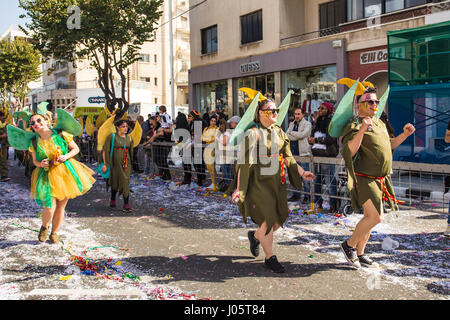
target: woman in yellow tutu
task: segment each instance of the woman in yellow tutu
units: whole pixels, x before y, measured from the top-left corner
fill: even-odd
[[[32,131],[37,134],[31,139],[29,150],[32,155],[33,161],[36,168],[33,172],[31,180],[31,195],[35,200],[38,205],[44,208],[42,215],[42,225],[38,237],[40,242],[45,242],[47,238],[50,222],[52,223],[52,230],[49,238],[51,243],[58,243],[59,241],[57,233],[63,221],[65,208],[69,200],[84,194],[91,188],[95,180],[92,176],[94,172],[83,164],[72,158],[79,153],[79,148],[73,140],[73,136],[65,131],[59,131],[52,129],[46,118],[40,114],[33,114],[30,119],[30,126]]]

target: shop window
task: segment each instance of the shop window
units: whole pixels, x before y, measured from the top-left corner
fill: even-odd
[[[208,54],[217,52],[218,43],[217,36],[217,25],[204,29],[201,30],[201,44],[202,42],[201,54]]]
[[[262,10],[249,14],[240,17],[241,23],[241,44],[245,44],[262,40],[263,39],[262,16]]]
[[[227,90],[228,92],[228,82],[225,80],[219,81],[199,84],[195,85],[196,100],[196,104],[195,108],[202,116],[208,112],[220,110],[230,117],[232,114],[232,109],[227,105],[228,99]]]
[[[321,103],[325,101],[335,104],[337,99],[336,72],[336,66],[332,65],[333,66],[319,67],[310,69],[296,70],[284,72],[283,74],[285,86],[284,93],[286,95],[290,89],[295,93],[291,96],[291,103],[288,114],[290,122],[293,117],[294,111],[296,107],[305,107],[305,112],[312,113],[316,112]],[[308,100],[308,97],[311,97],[311,104]]]
[[[275,92],[275,84],[274,75],[272,72],[271,74],[252,76],[237,79],[237,86],[236,91],[238,88],[247,87],[252,88],[262,93],[264,96],[273,100],[275,99],[274,90]],[[238,107],[239,116],[243,116],[250,102],[251,102],[246,95],[242,92],[238,90],[237,109]]]

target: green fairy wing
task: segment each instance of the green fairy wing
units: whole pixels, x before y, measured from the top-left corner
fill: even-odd
[[[57,114],[57,123],[54,129],[58,131],[61,130],[65,131],[74,136],[78,136],[82,132],[82,128],[79,122],[74,119],[68,112],[62,109],[59,108],[56,110]]]
[[[353,83],[353,84],[341,100],[338,105],[331,121],[329,125],[329,135],[336,138],[341,136],[345,126],[353,116],[353,101],[354,97],[359,81],[359,79]]]
[[[47,111],[47,106],[50,104],[47,102],[41,102],[37,107],[37,113],[41,115],[45,116],[48,110]]]
[[[380,118],[385,108],[388,98],[390,91],[390,86],[388,85],[386,90],[382,97],[381,96],[380,101],[378,106],[378,110],[376,114],[375,115],[376,118]]]
[[[29,149],[31,141],[31,140],[36,138],[37,134],[37,133],[30,132],[8,124],[7,129],[8,141],[11,146],[15,149],[24,151]]]
[[[245,132],[249,129],[255,125],[254,118],[255,112],[257,108],[259,100],[259,97],[260,93],[257,93],[253,100],[247,109],[245,113],[234,130],[230,139],[230,145],[233,146],[239,144]]]
[[[276,125],[281,126],[289,109],[290,102],[291,98],[291,94],[294,92],[291,90],[290,90],[283,101],[279,106],[279,111],[280,109],[278,116]]]

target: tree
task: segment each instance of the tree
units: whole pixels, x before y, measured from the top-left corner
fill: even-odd
[[[51,57],[58,60],[64,60],[76,64],[77,60],[88,60],[93,68],[97,69],[98,77],[98,84],[105,95],[107,108],[112,112],[118,106],[119,114],[123,114],[128,110],[129,106],[125,92],[127,80],[126,74],[127,68],[140,58],[139,51],[144,42],[154,40],[155,24],[161,16],[160,6],[163,4],[163,0],[19,0],[19,6],[24,9],[31,22],[24,25],[27,29],[20,27],[24,32],[33,38],[35,46],[47,60]],[[120,98],[114,84],[114,75],[119,77],[121,85]]]
[[[41,63],[41,57],[39,52],[29,43],[21,39],[16,39],[13,41],[5,40],[0,42],[0,98],[6,103],[8,103],[8,92],[13,95],[17,102],[13,111],[23,110],[24,104],[24,100],[26,96],[30,91],[29,86],[30,82],[37,80],[41,74],[39,67]]]

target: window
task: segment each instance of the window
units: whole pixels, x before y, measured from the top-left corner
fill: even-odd
[[[241,44],[244,44],[262,40],[263,39],[262,18],[262,10],[249,14],[240,17],[241,21]]]
[[[150,62],[150,55],[148,54],[141,54],[139,57],[139,61],[142,62]]]
[[[154,103],[157,104],[158,104],[158,98],[154,98]]]
[[[208,54],[217,52],[218,43],[217,38],[217,25],[204,29],[201,30],[201,41],[202,43],[201,54]]]
[[[365,17],[369,17],[378,15],[382,14],[382,1],[380,0],[364,0],[364,15]]]
[[[405,0],[405,6],[406,8],[420,5],[425,4],[428,2],[425,0]]]
[[[155,53],[154,58],[154,63],[157,63],[157,56]]]
[[[428,0],[346,0],[347,9],[347,21],[351,21],[378,15],[416,6],[426,4]]]
[[[390,12],[403,9],[404,7],[404,0],[386,0],[385,5],[385,10],[386,12]]]
[[[320,29],[322,30],[331,28],[336,27],[341,23],[345,22],[345,2],[343,6],[341,0],[332,1],[327,3],[321,4],[320,3],[319,7]],[[335,33],[332,29],[325,31],[321,31],[321,36],[323,36]]]
[[[151,82],[151,78],[149,77],[142,77],[141,76],[140,81]]]
[[[158,86],[158,78],[155,77],[154,80],[154,85],[157,86]]]

